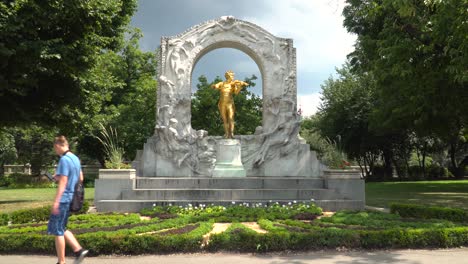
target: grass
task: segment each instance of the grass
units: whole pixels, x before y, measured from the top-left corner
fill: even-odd
[[[54,188],[28,188],[26,189],[0,189],[0,212],[5,213],[9,213],[17,210],[24,209],[28,209],[51,205],[51,204],[55,197],[56,189]],[[85,194],[86,200],[94,200],[94,188],[85,188]]]
[[[460,180],[458,181],[429,181],[407,182],[392,182],[366,183],[366,204],[372,206],[389,208],[390,204],[395,202],[435,206],[452,207],[460,208],[468,210],[468,180]]]
[[[429,181],[407,182],[390,182],[366,183],[366,204],[372,206],[389,208],[390,204],[395,202],[439,206],[462,208],[468,211],[468,180],[462,180],[458,181]],[[21,209],[35,208],[43,206],[49,205],[54,198],[56,188],[30,188],[28,189],[0,189],[0,212],[10,212]],[[86,200],[94,200],[94,188],[86,188]]]

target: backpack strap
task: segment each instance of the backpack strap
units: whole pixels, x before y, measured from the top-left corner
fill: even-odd
[[[76,171],[78,179],[76,184],[75,185],[75,186],[80,183],[80,170],[79,166],[76,166],[76,170],[78,171]],[[76,165],[71,157],[66,156],[68,155],[62,155],[62,157],[68,157],[68,158],[73,165]],[[66,154],[66,152],[64,153]]]

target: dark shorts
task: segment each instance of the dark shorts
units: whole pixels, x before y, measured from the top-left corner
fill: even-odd
[[[67,226],[68,220],[70,213],[69,209],[71,204],[67,203],[60,203],[59,208],[59,212],[57,215],[51,214],[50,217],[48,224],[47,231],[48,234],[58,236],[63,236]]]

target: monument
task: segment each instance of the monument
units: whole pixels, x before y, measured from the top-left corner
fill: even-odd
[[[300,117],[297,113],[296,54],[292,39],[278,38],[254,24],[227,16],[200,24],[175,37],[162,37],[159,53],[156,125],[154,133],[147,141],[133,163],[136,173],[135,179],[97,179],[95,201],[99,211],[133,211],[153,204],[182,203],[229,203],[233,201],[255,202],[260,201],[306,201],[315,200],[319,206],[332,210],[344,208],[351,209],[362,209],[364,205],[364,182],[352,172],[342,179],[336,177],[329,181],[323,167],[310,147],[299,135]],[[251,57],[259,67],[263,83],[263,102],[262,125],[258,127],[253,135],[234,135],[234,107],[231,96],[248,84],[234,79],[234,72],[226,72],[226,81],[215,84],[212,88],[220,90],[219,108],[225,131],[224,137],[209,135],[203,130],[194,130],[191,126],[191,74],[198,60],[210,51],[220,48],[233,48],[242,51]]]

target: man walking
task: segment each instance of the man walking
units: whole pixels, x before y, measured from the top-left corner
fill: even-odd
[[[54,138],[54,150],[60,157],[55,176],[56,181],[58,186],[47,229],[48,234],[55,235],[55,245],[58,258],[57,264],[65,264],[65,246],[68,242],[76,256],[74,264],[81,263],[89,250],[83,249],[73,234],[73,233],[66,229],[67,224],[70,213],[70,204],[72,200],[75,186],[78,181],[83,181],[83,175],[81,168],[80,161],[78,157],[69,151],[69,147],[67,139],[63,136],[59,136]]]

